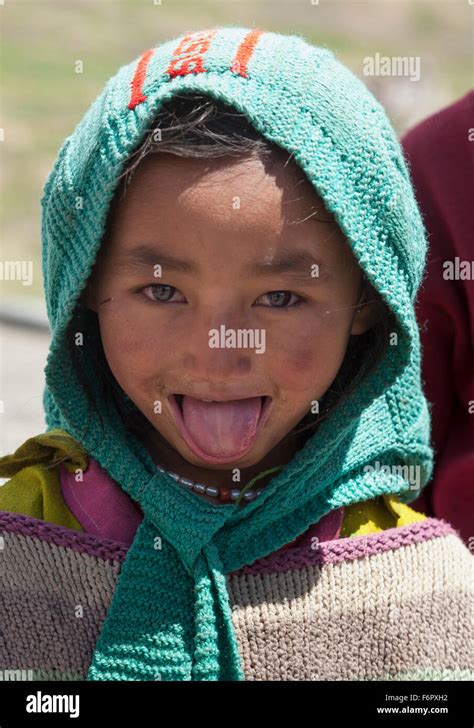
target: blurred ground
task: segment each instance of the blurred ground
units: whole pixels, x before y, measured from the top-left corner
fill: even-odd
[[[46,361],[50,338],[48,333],[0,323],[0,367],[1,399],[3,403],[2,426],[0,430],[0,455],[12,452],[29,437],[44,432],[46,428],[43,412],[42,401],[44,382],[43,371]]]

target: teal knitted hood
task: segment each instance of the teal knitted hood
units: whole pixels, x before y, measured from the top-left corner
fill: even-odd
[[[243,675],[226,589],[226,575],[285,546],[332,509],[392,492],[408,503],[418,495],[397,466],[417,466],[422,487],[432,474],[432,454],[429,444],[429,413],[420,382],[420,346],[413,305],[423,270],[427,242],[400,147],[383,110],[361,82],[326,50],[311,46],[300,37],[238,27],[224,27],[189,33],[146,51],[111,78],[71,135],[65,140],[45,186],[42,202],[43,274],[52,339],[47,362],[44,401],[48,429],[59,427],[69,431],[143,510],[144,518],[129,550],[92,659],[88,680],[240,680]],[[364,272],[396,317],[397,345],[388,346],[381,362],[332,413],[264,489],[259,497],[244,506],[209,504],[159,471],[142,443],[127,431],[95,382],[93,349],[101,344],[97,327],[85,333],[82,377],[78,377],[66,341],[66,329],[91,272],[102,237],[111,200],[129,156],[143,138],[160,107],[176,93],[201,92],[238,109],[265,138],[291,153],[336,219]],[[91,414],[83,382],[84,376],[91,385],[98,413]]]

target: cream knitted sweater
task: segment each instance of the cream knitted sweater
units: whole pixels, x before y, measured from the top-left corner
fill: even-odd
[[[472,600],[474,588],[474,559],[451,526],[436,519],[428,519],[366,536],[338,539],[274,554],[229,574],[226,579],[229,601],[246,680],[471,680],[474,676]],[[0,644],[0,668],[5,679],[84,680],[85,676],[127,552],[125,544],[50,524],[24,515],[1,512],[0,517],[2,584],[0,600],[3,617]]]

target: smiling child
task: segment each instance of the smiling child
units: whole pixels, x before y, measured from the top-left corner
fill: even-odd
[[[302,444],[295,430],[313,402],[319,402],[333,384],[345,356],[350,338],[367,332],[377,316],[376,300],[360,305],[367,284],[339,227],[295,164],[276,147],[266,146],[264,157],[245,135],[241,137],[242,153],[236,158],[236,136],[219,145],[213,137],[215,105],[201,97],[179,98],[173,112],[201,119],[205,108],[213,157],[190,137],[177,157],[177,142],[159,141],[139,166],[126,190],[119,189],[86,298],[90,308],[97,313],[103,347],[114,378],[152,425],[146,443],[159,463],[190,478],[203,480],[212,487],[233,489],[232,472],[238,467],[242,483],[267,468],[289,461]],[[265,356],[256,356],[257,349],[210,345],[211,334],[221,327],[231,331],[264,331]],[[237,127],[237,113],[224,106],[218,118]],[[172,113],[157,122],[170,135]],[[149,353],[160,349],[160,342],[167,342],[158,359]],[[167,142],[175,152],[166,153]],[[157,417],[156,402],[162,403]]]
[[[409,507],[433,472],[428,407],[420,383],[420,346],[413,306],[423,273],[426,239],[401,150],[384,112],[362,83],[327,51],[312,46],[299,37],[235,27],[191,32],[147,51],[116,73],[63,145],[45,187],[42,203],[43,271],[52,338],[46,369],[45,408],[48,431],[32,438],[0,461],[0,475],[11,479],[0,489],[0,529],[5,542],[2,594],[7,642],[0,655],[3,667],[32,670],[36,679],[115,680],[296,680],[473,679],[468,613],[473,570],[471,554],[448,523],[423,516]]]

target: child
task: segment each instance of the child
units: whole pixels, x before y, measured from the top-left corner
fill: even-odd
[[[298,37],[228,26],[190,33],[146,52],[111,79],[62,148],[46,184],[42,203],[43,269],[52,340],[46,368],[45,406],[48,431],[32,438],[1,461],[0,476],[11,478],[0,491],[3,572],[1,591],[6,641],[0,651],[2,668],[30,671],[34,679],[143,680],[339,680],[472,679],[468,592],[472,587],[472,556],[448,523],[420,515],[408,506],[432,474],[428,408],[420,384],[420,347],[413,306],[423,271],[426,241],[400,148],[383,111],[364,86],[326,50],[314,48]]]

